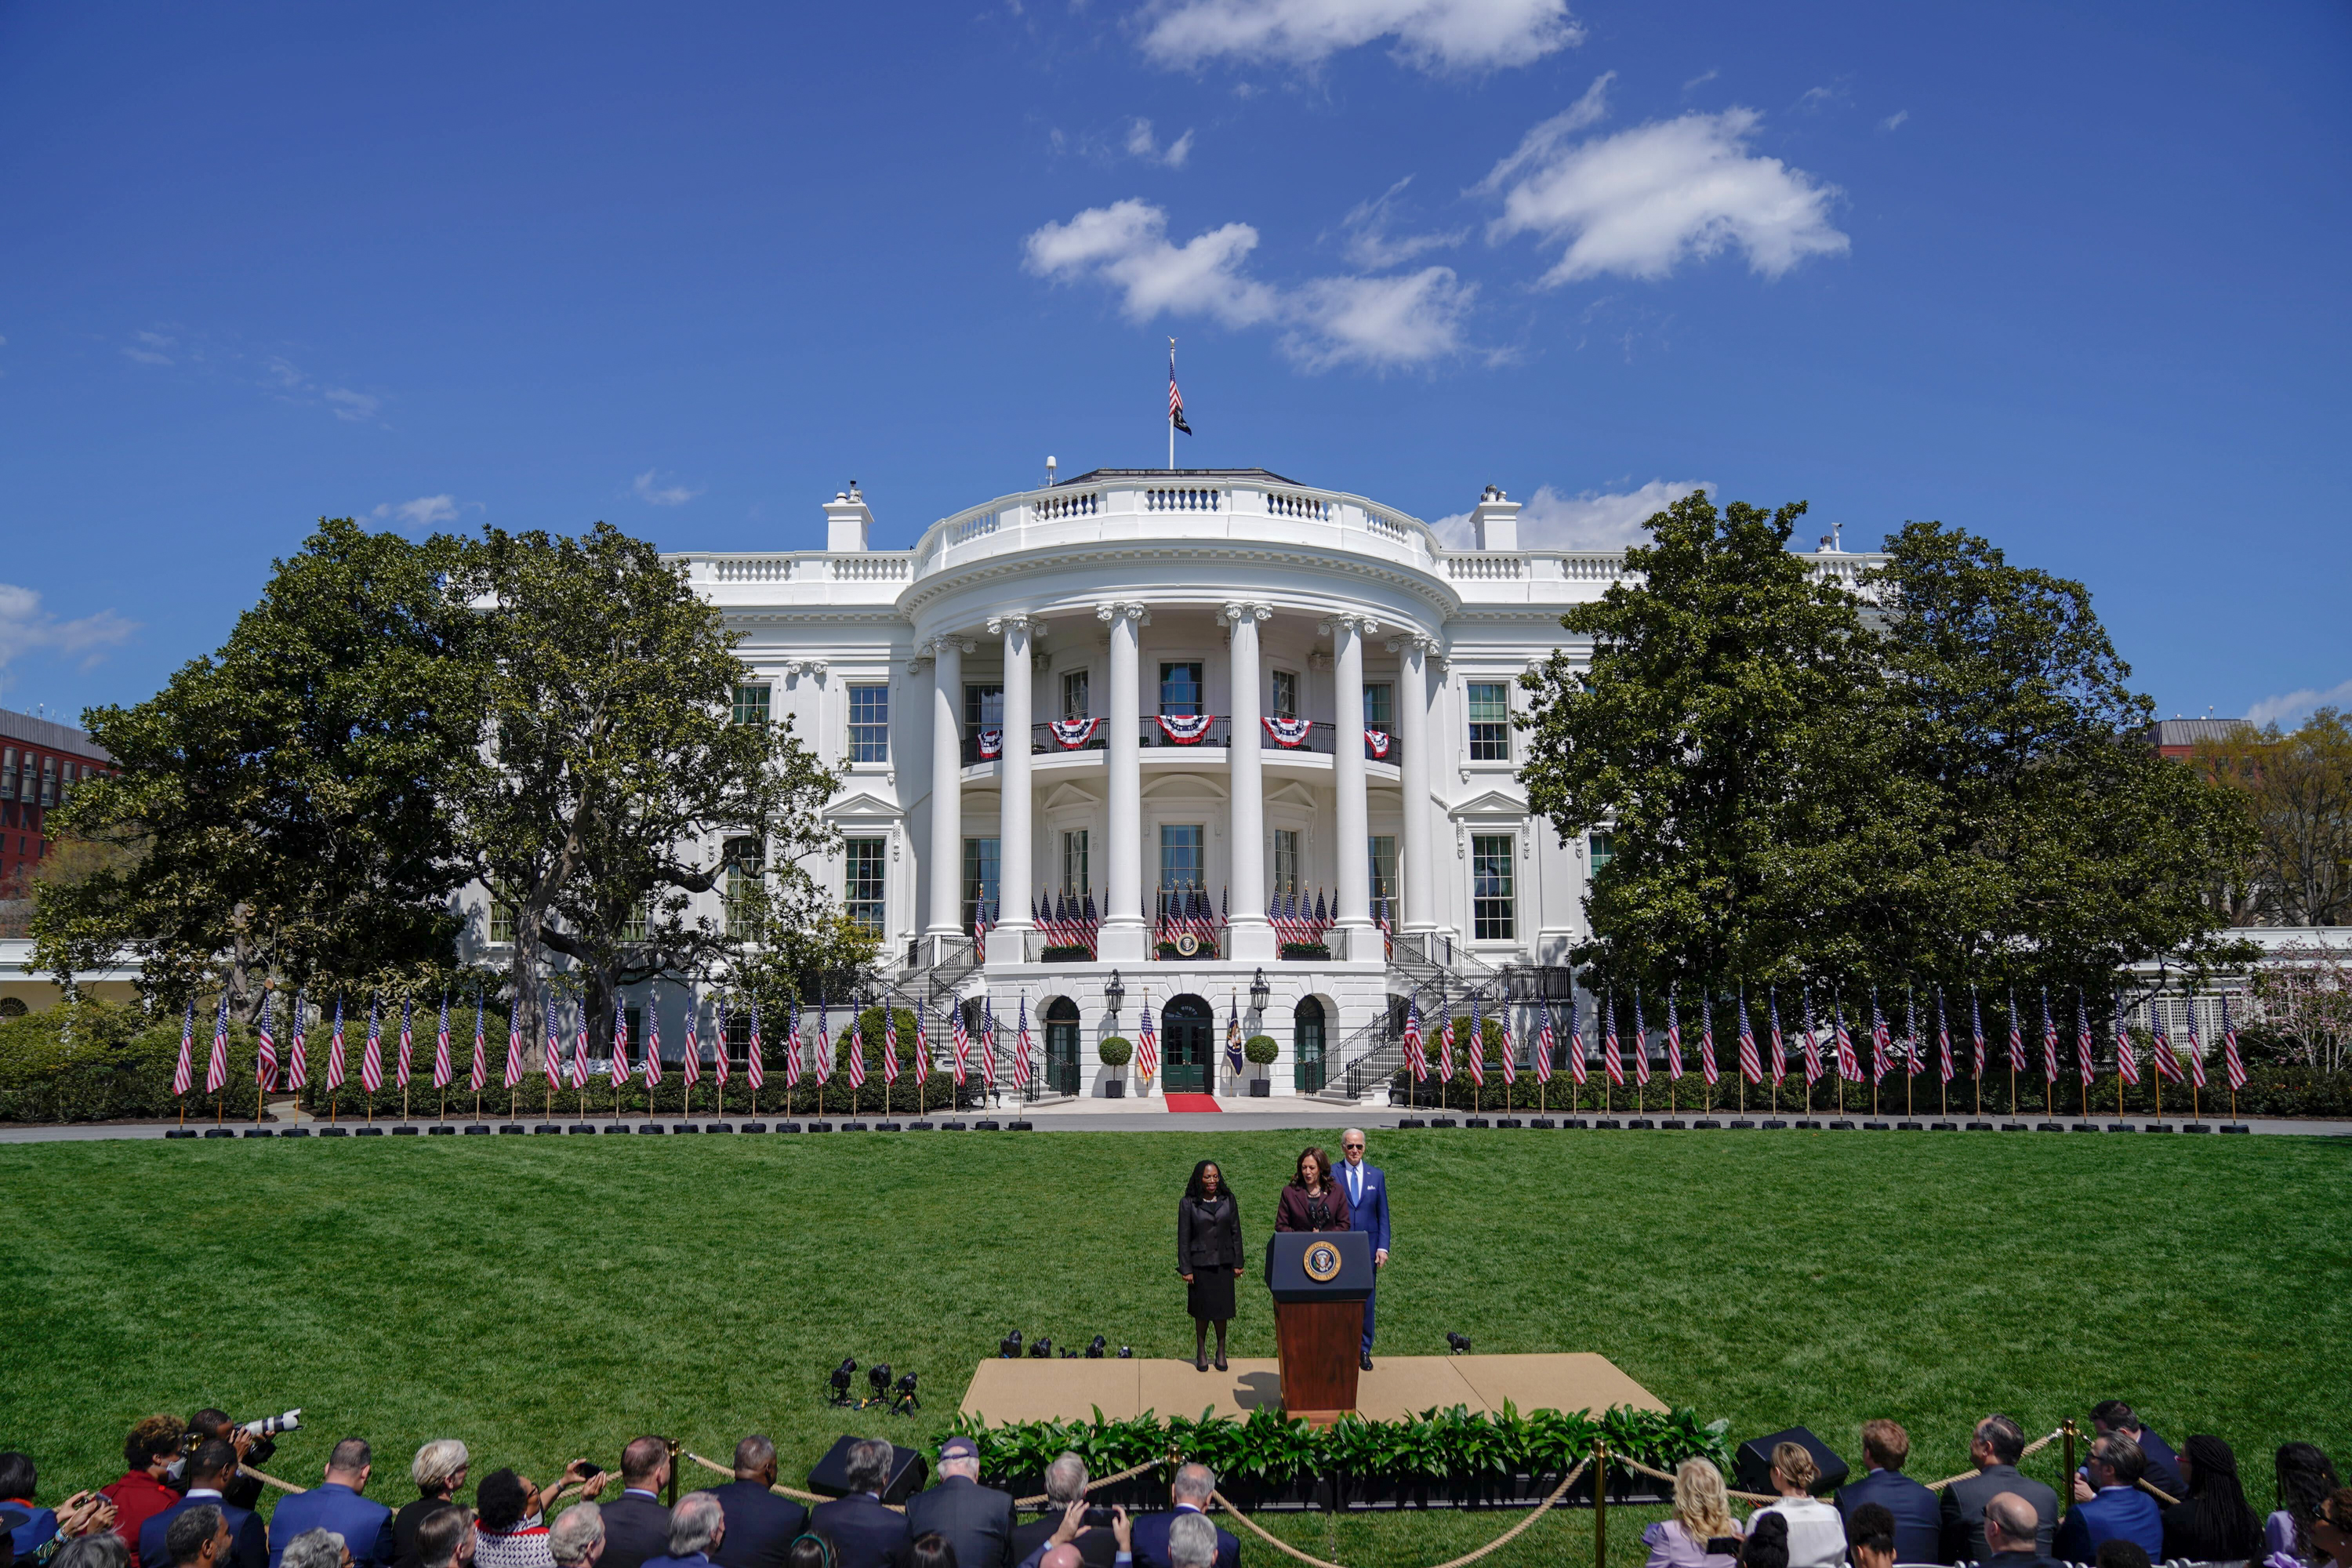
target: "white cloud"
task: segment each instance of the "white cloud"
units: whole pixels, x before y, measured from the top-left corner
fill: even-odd
[[[1148,162],[1157,163],[1171,169],[1181,169],[1188,160],[1193,140],[1193,132],[1190,128],[1163,149],[1157,143],[1151,120],[1138,118],[1131,123],[1125,142],[1126,151],[1131,155]]]
[[[136,342],[122,347],[121,352],[134,363],[155,365],[173,365],[175,362],[166,351],[176,347],[176,339],[149,331],[142,331],[132,334]]]
[[[1746,145],[1760,117],[1745,108],[1687,115],[1576,142],[1569,138],[1605,112],[1603,76],[1574,108],[1539,125],[1475,187],[1476,194],[1501,194],[1504,211],[1488,226],[1492,242],[1528,233],[1561,245],[1564,253],[1542,280],[1550,286],[1612,272],[1644,279],[1663,278],[1687,257],[1705,258],[1737,245],[1757,272],[1778,278],[1807,256],[1845,253],[1850,239],[1829,224],[1828,210],[1838,191],[1773,158],[1752,155]]]
[[[1614,551],[1648,541],[1643,523],[1695,490],[1715,491],[1712,481],[1652,481],[1632,491],[1612,493],[1590,490],[1567,497],[1545,484],[1523,506],[1518,515],[1518,539],[1522,549],[1571,551]],[[1431,525],[1443,542],[1454,548],[1467,549],[1475,542],[1468,511],[1438,519]]]
[[[1881,130],[1890,132],[1901,127],[1910,118],[1908,110],[1902,110],[1878,122]]]
[[[1079,213],[1066,224],[1048,224],[1028,237],[1027,263],[1032,272],[1058,281],[1098,280],[1118,289],[1124,313],[1139,323],[1161,315],[1206,317],[1228,326],[1280,325],[1284,351],[1310,371],[1351,363],[1381,370],[1431,363],[1461,351],[1463,321],[1475,299],[1476,286],[1462,283],[1449,268],[1431,267],[1411,275],[1324,277],[1285,290],[1247,276],[1244,264],[1259,240],[1255,227],[1236,222],[1205,232],[1179,246],[1167,239],[1164,210],[1132,199]]]
[[[372,516],[380,521],[397,518],[404,527],[420,529],[455,521],[459,514],[459,508],[453,495],[446,494],[421,497],[401,503],[383,503],[373,508]]]
[[[110,609],[79,619],[61,621],[42,607],[42,596],[37,591],[0,582],[0,674],[16,656],[38,649],[83,658],[85,665],[96,663],[106,648],[124,643],[139,627]]]
[[[1381,197],[1360,203],[1341,220],[1348,236],[1344,253],[1361,267],[1377,269],[1401,265],[1428,251],[1458,246],[1468,237],[1467,229],[1400,236],[1388,232],[1396,216],[1398,199],[1412,181],[1410,174],[1397,181]]]
[[[2248,721],[2260,727],[2276,721],[2284,729],[2290,729],[2318,708],[2352,706],[2352,679],[2326,690],[2305,689],[2281,695],[2264,698],[2252,705],[2246,716]]]
[[[682,505],[704,492],[700,487],[691,488],[675,482],[665,485],[656,483],[656,470],[650,468],[634,478],[632,488],[637,498],[652,505],[668,507]]]
[[[1218,58],[1269,58],[1297,66],[1313,66],[1339,52],[1393,37],[1392,57],[1424,71],[1466,71],[1524,65],[1581,41],[1584,30],[1572,19],[1564,0],[1176,0],[1161,7],[1142,41],[1146,52],[1162,64],[1193,68]]]
[[[1086,209],[1066,224],[1047,224],[1028,237],[1026,247],[1030,270],[1053,279],[1072,280],[1093,274],[1118,286],[1124,292],[1123,308],[1130,319],[1144,322],[1163,311],[1182,315],[1207,315],[1228,325],[1245,326],[1271,320],[1278,311],[1275,290],[1243,275],[1242,265],[1259,239],[1255,227],[1235,222],[1197,236],[1180,247],[1167,241],[1164,209],[1130,198],[1107,207]]]
[[[328,387],[322,394],[323,398],[332,408],[338,418],[353,422],[366,422],[373,420],[381,405],[380,397],[341,387]]]

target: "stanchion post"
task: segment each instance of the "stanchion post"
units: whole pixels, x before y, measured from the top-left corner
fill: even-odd
[[[2062,1483],[2058,1489],[2062,1518],[2074,1508],[2073,1480],[2075,1471],[2075,1447],[2077,1429],[2074,1420],[2070,1416],[2062,1423],[2063,1451]]]
[[[1605,1438],[1596,1437],[1594,1441],[1592,1468],[1594,1504],[1595,1568],[1606,1568],[1606,1467],[1608,1455]]]
[[[677,1503],[678,1480],[677,1472],[677,1462],[680,1453],[680,1445],[676,1439],[670,1439],[666,1441],[669,1463],[669,1474],[667,1490],[667,1494],[665,1506],[674,1510]]]

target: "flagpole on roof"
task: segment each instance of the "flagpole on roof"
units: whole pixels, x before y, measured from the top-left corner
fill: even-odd
[[[1176,340],[1172,335],[1169,340],[1170,351],[1170,371],[1171,402],[1168,413],[1168,469],[1171,472],[1175,469],[1174,456],[1176,424],[1176,411],[1178,407],[1174,367],[1174,350]]]

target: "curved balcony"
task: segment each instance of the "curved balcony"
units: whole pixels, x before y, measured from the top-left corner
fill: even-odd
[[[1195,737],[1184,739],[1197,721],[1172,715],[1143,718],[1139,724],[1139,748],[1160,752],[1228,752],[1232,742],[1230,716],[1209,715]],[[1030,753],[1042,757],[1108,751],[1109,721],[1098,720],[1038,723],[1031,726]],[[1329,757],[1338,744],[1338,728],[1332,722],[1317,721],[1293,731],[1285,721],[1262,721],[1258,743],[1262,752]],[[1002,730],[991,728],[962,737],[960,760],[969,769],[999,762],[1008,740]],[[1399,762],[1401,742],[1394,733],[1367,731],[1362,744],[1366,762],[1394,765]],[[1295,732],[1296,741],[1283,738]]]

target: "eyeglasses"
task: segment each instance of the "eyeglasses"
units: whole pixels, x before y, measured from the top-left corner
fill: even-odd
[[[1364,1143],[1358,1142],[1343,1142],[1343,1149],[1351,1150],[1358,1150],[1365,1147]]]

